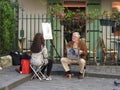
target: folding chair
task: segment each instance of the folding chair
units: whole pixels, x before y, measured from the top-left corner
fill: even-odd
[[[107,61],[107,54],[110,54],[112,58],[112,60],[114,60],[117,65],[117,63],[118,51],[114,49],[107,49],[107,48],[104,42],[103,38],[100,37],[100,42],[102,46],[103,55],[104,63]]]
[[[34,74],[33,75],[31,78],[31,80],[34,78],[38,77],[39,80],[46,79],[46,77],[41,71],[45,64],[39,65],[41,66],[36,66],[31,64],[30,66]]]
[[[92,54],[94,59],[94,61],[97,65],[97,54],[98,44],[99,42],[97,40],[97,44],[96,42],[95,46],[93,50],[90,50],[90,47],[89,42],[86,42],[87,49],[88,57],[89,59],[89,55]]]

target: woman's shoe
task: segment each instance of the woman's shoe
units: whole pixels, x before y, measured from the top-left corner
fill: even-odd
[[[0,70],[2,70],[2,67],[0,67]]]
[[[16,71],[19,73],[20,73],[20,71],[17,67],[15,70]]]
[[[45,79],[47,80],[52,80],[51,76],[50,76]]]

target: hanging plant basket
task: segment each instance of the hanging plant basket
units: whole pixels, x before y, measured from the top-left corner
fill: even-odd
[[[108,19],[100,19],[100,25],[103,26],[114,26],[116,22],[117,21],[115,21]]]

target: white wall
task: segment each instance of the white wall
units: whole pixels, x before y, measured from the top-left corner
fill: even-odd
[[[38,31],[39,29],[41,33],[42,32],[42,28],[41,23],[43,22],[40,22],[28,19],[26,23],[25,18],[23,22],[21,18],[22,18],[22,9],[24,10],[23,14],[23,18],[27,17],[25,16],[28,15],[29,19],[31,14],[33,18],[35,14],[36,19],[37,17],[38,19],[38,13],[41,19],[41,17],[44,13],[46,16],[47,8],[47,4],[46,0],[18,0],[19,4],[19,8],[20,6],[19,11],[19,39],[21,39],[20,34],[20,30],[24,30],[24,37],[22,38],[25,38],[23,43],[23,47],[26,48],[26,43],[27,45],[28,46],[30,46],[30,42],[31,44],[30,40],[33,39],[35,33],[36,34]],[[32,33],[29,32],[32,31]],[[27,28],[26,26],[27,23]],[[30,47],[27,47],[28,48]]]
[[[47,8],[47,4],[46,0],[18,0],[18,1],[20,5],[21,8],[22,6],[25,10],[25,13],[30,14],[37,14],[46,13]]]
[[[111,13],[112,9],[112,0],[101,0],[101,12],[106,11],[110,11]]]

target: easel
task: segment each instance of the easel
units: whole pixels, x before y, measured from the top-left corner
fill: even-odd
[[[54,38],[52,37],[52,29],[51,29],[51,23],[48,23],[46,22],[46,23],[42,23],[42,28],[43,28],[43,35],[45,40],[50,40],[51,47],[50,47],[50,54],[51,54],[51,56],[54,56],[52,55],[53,52],[52,52],[53,50],[52,50],[52,46],[56,52],[60,59],[61,57],[57,51],[57,49],[55,48],[55,45],[53,44],[53,40],[52,39]],[[52,57],[52,58],[54,58]]]
[[[53,45],[53,40],[50,40],[51,45],[54,49],[55,50],[57,55],[58,55],[59,58],[61,58],[61,57],[58,52],[57,49],[56,50],[54,43]]]

